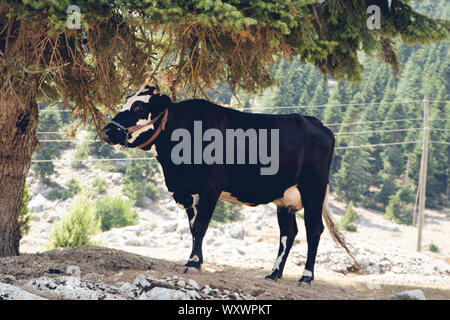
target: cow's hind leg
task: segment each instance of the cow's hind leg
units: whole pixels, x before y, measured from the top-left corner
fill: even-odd
[[[298,231],[297,227],[296,218],[296,209],[290,206],[287,207],[277,206],[277,214],[278,222],[280,230],[280,241],[278,253],[274,266],[270,274],[266,276],[266,279],[276,280],[282,277],[284,267],[289,253],[294,241],[296,235]]]
[[[191,272],[197,272],[200,268],[203,262],[202,247],[203,239],[207,229],[216,204],[219,196],[219,192],[208,192],[204,193],[201,193],[197,195],[193,195],[193,202],[191,206],[186,209],[189,221],[189,224],[192,236],[193,247],[188,261],[185,265],[186,269],[184,271],[188,273]]]
[[[316,177],[313,179],[306,179],[300,183],[300,190],[302,197],[304,208],[304,218],[306,230],[308,248],[306,265],[302,276],[299,280],[300,284],[305,283],[309,284],[314,278],[314,267],[319,243],[321,235],[324,229],[322,218],[322,214],[323,204],[326,192],[327,182],[324,180],[322,181]]]

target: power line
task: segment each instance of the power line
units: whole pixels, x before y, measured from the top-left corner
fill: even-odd
[[[395,132],[410,131],[423,130],[423,128],[410,128],[408,129],[397,129],[383,130],[379,130],[361,131],[352,131],[339,133],[335,133],[335,135],[349,135],[356,134],[371,133],[390,132]]]
[[[49,139],[45,140],[39,140],[39,142],[101,142],[101,140],[88,139],[84,140],[82,139],[78,140],[78,139],[73,140],[69,139]]]
[[[412,100],[410,101],[398,101],[382,102],[360,103],[333,104],[311,105],[284,106],[265,107],[247,108],[246,110],[250,111],[259,110],[268,110],[285,109],[308,108],[319,108],[334,107],[357,106],[363,106],[382,105],[401,104],[422,103],[422,100]],[[38,112],[71,112],[71,110],[63,109],[43,109]],[[434,100],[429,100],[429,102],[436,103],[449,103],[450,101]]]
[[[331,123],[323,124],[326,126],[333,126],[352,125],[370,124],[373,123],[381,123],[398,122],[415,121],[424,120],[421,118],[412,118],[408,119],[394,119],[390,120],[370,121],[359,122],[339,123]]]
[[[434,143],[447,145],[450,145],[450,142],[436,141],[432,141],[432,140],[429,142]]]
[[[262,110],[281,109],[285,109],[306,108],[320,108],[335,107],[356,106],[380,105],[397,104],[407,104],[423,102],[418,100],[414,100],[412,101],[384,102],[362,103],[355,103],[337,104],[333,104],[311,105],[306,105],[288,106],[284,106],[264,107],[248,108],[245,110]]]
[[[114,158],[96,159],[92,158],[90,159],[75,159],[71,160],[59,159],[50,160],[44,159],[33,160],[30,162],[34,163],[38,163],[59,162],[64,163],[79,162],[95,162],[116,161],[130,161],[139,160],[137,161],[144,160],[156,160],[156,158]]]
[[[375,144],[361,145],[353,146],[339,147],[335,147],[335,150],[352,149],[362,148],[366,148],[382,146],[400,145],[407,144],[411,144],[420,142],[422,141],[408,141],[404,142],[399,142],[387,143]]]
[[[450,131],[450,129],[435,128],[428,129],[431,131],[448,131],[446,132]]]

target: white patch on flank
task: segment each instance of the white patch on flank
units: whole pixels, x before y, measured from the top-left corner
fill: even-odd
[[[302,276],[307,277],[311,277],[311,279],[313,275],[312,272],[306,269],[305,269]]]
[[[283,236],[281,239],[281,242],[283,246],[283,250],[279,256],[277,258],[274,265],[273,270],[273,271],[277,269],[279,270],[280,264],[285,254],[286,250],[286,248],[287,236]]]
[[[221,193],[219,197],[219,200],[226,201],[232,203],[249,206],[251,206],[254,204],[246,203],[240,201],[235,197],[230,194],[232,193],[226,192],[225,191]]]
[[[283,197],[275,200],[274,199],[273,203],[278,206],[286,207],[290,206],[295,208],[298,211],[302,209],[303,207],[301,196],[301,195],[297,186],[293,186],[285,190]]]

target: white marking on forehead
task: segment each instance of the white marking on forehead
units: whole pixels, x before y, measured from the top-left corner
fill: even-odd
[[[138,96],[139,92],[137,92],[126,101],[121,110],[122,111],[130,110],[132,105],[136,102],[139,101],[146,103],[148,103],[151,97],[151,95],[148,95]]]

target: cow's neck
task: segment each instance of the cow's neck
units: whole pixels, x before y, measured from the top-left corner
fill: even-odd
[[[180,119],[176,115],[177,111],[173,109],[169,108],[164,130],[161,131],[159,135],[151,145],[152,146],[145,151],[154,155],[160,164],[163,165],[164,160],[170,159],[170,152],[169,148],[170,142],[170,138],[172,133],[176,128],[175,120]]]

